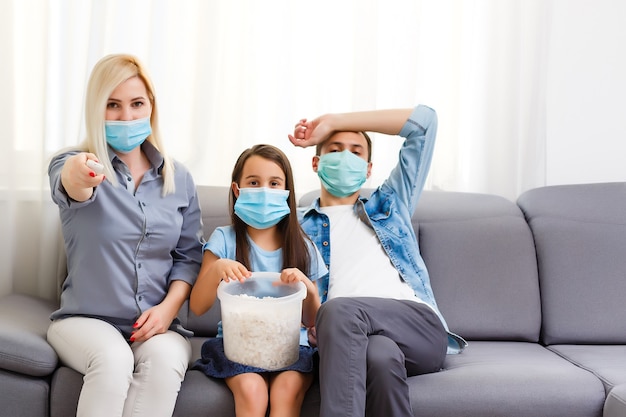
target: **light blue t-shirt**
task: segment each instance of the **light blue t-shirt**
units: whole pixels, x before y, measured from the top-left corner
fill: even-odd
[[[217,227],[203,246],[203,251],[208,250],[219,258],[236,259],[236,243],[234,226]],[[252,272],[278,272],[282,271],[282,249],[278,249],[274,251],[268,251],[261,248],[257,245],[248,237],[250,245],[250,268]],[[302,271],[311,281],[315,281],[329,273],[322,257],[315,245],[307,239],[306,241],[309,252],[310,260],[310,271]],[[301,345],[308,346],[308,338],[306,329],[301,329],[300,342]],[[217,337],[222,337],[221,321],[218,325],[218,333]]]

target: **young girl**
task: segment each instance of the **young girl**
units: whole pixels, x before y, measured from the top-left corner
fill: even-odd
[[[217,228],[205,244],[202,266],[190,297],[190,308],[197,316],[205,313],[214,303],[220,281],[238,280],[242,281],[250,277],[252,271],[280,272],[280,278],[283,283],[303,282],[307,289],[307,295],[303,303],[302,320],[305,327],[312,328],[320,305],[320,298],[314,281],[328,273],[324,263],[316,248],[303,232],[297,219],[292,170],[285,154],[274,146],[261,144],[246,150],[239,157],[233,170],[230,199],[232,225]],[[205,342],[202,348],[202,358],[193,366],[212,377],[223,378],[233,393],[237,416],[265,416],[269,405],[270,416],[299,416],[304,396],[313,379],[312,349],[306,341],[306,330],[301,338],[300,357],[295,364],[277,371],[268,371],[232,362],[225,358],[220,330],[218,337]]]

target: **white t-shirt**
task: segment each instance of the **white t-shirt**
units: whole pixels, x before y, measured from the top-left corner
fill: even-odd
[[[398,272],[389,259],[373,229],[360,220],[354,211],[354,205],[323,206],[320,210],[328,216],[330,224],[330,240],[331,260],[328,299],[336,297],[377,297],[416,301],[421,302],[409,285],[401,279]]]

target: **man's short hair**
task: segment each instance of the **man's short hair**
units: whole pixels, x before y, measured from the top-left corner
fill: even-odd
[[[355,133],[359,133],[363,135],[366,140],[367,146],[367,161],[371,163],[372,147],[372,142],[370,136],[364,131],[355,132]],[[324,142],[316,144],[316,155],[321,155],[321,152]]]

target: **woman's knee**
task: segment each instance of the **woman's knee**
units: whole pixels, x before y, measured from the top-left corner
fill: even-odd
[[[92,353],[90,361],[91,362],[90,367],[96,366],[100,366],[104,368],[113,370],[115,369],[119,372],[127,372],[132,375],[134,364],[134,359],[132,351],[127,344],[113,344],[108,346],[104,346],[99,350]]]
[[[165,332],[167,333],[156,335],[141,344],[132,345],[135,357],[136,366],[140,367],[144,364],[149,363],[151,370],[156,373],[163,374],[170,372],[174,372],[182,379],[187,369],[191,356],[191,347],[188,340],[179,334],[174,332]]]
[[[134,365],[134,358],[131,349],[122,336],[113,326],[101,320],[77,317],[54,321],[48,331],[48,339],[63,362],[74,369],[84,374],[95,372],[102,374],[114,374],[132,376]]]

